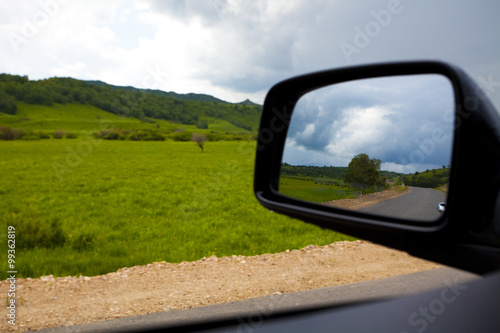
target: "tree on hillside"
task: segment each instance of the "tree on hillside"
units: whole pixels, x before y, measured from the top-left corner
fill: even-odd
[[[15,98],[1,90],[0,91],[0,112],[1,112],[12,115],[16,114],[17,111],[17,107]]]
[[[200,120],[202,121],[198,121],[198,123],[196,125],[197,128],[200,129],[208,129],[208,122],[205,120]]]
[[[365,190],[371,186],[375,186],[380,180],[380,172],[381,160],[377,159],[370,159],[367,154],[362,153],[355,156],[351,161],[348,166],[348,170],[345,177],[345,181],[349,183],[353,187],[361,188],[362,192],[361,194],[364,194]]]
[[[205,135],[196,133],[193,133],[191,136],[191,140],[197,144],[200,148],[203,154],[203,146],[206,141],[206,139]]]

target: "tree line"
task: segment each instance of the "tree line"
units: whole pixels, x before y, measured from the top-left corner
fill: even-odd
[[[427,170],[423,172],[417,172],[412,175],[408,175],[404,177],[404,181],[406,185],[410,186],[430,188],[436,188],[444,185],[449,182],[450,169],[444,167],[440,169]]]
[[[347,167],[321,166],[295,166],[284,163],[281,166],[281,176],[310,180],[335,185],[349,184],[351,188],[359,188],[363,193],[370,188],[383,187],[387,184],[385,176],[381,174],[380,169],[381,161],[377,159],[372,159],[366,154],[357,154],[351,161]]]
[[[342,179],[344,178],[348,168],[347,167],[319,166],[296,166],[286,163],[281,164],[281,175],[285,176],[298,178],[305,179],[316,179],[320,178],[335,179]]]
[[[281,176],[318,181],[335,185],[343,183],[349,184],[351,188],[359,188],[364,193],[369,189],[388,187],[388,180],[397,181],[406,185],[411,186],[429,188],[436,188],[444,185],[448,183],[450,169],[444,166],[440,169],[427,170],[423,172],[417,172],[414,174],[405,174],[394,172],[380,170],[381,164],[381,160],[375,158],[371,158],[366,154],[362,153],[353,157],[348,167],[318,166],[296,166],[285,163],[281,164]]]

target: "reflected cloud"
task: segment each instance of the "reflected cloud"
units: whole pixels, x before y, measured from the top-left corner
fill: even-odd
[[[360,153],[366,153],[373,158],[381,159],[386,170],[408,173],[436,168],[450,164],[452,142],[453,120],[449,115],[454,107],[454,95],[452,85],[446,77],[435,74],[425,74],[368,79],[343,83],[322,88],[307,94],[300,99],[295,108],[290,127],[283,161],[290,164],[315,165],[347,166],[352,157]]]

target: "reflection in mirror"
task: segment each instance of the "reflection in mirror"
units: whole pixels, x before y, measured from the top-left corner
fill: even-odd
[[[298,102],[294,110],[289,129],[282,162],[279,189],[282,194],[299,199],[347,209],[363,211],[372,214],[415,220],[432,221],[442,216],[435,207],[439,204],[446,201],[452,149],[455,99],[452,85],[447,77],[436,74],[420,74],[366,79],[342,83],[321,88],[304,95]]]

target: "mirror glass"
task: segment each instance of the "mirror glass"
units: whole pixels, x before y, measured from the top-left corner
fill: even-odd
[[[455,97],[452,84],[447,77],[437,74],[419,74],[365,79],[341,83],[317,89],[301,97],[294,109],[287,137],[281,168],[279,190],[284,195],[307,201],[385,216],[424,221],[433,221],[441,215],[446,203],[453,137]]]

